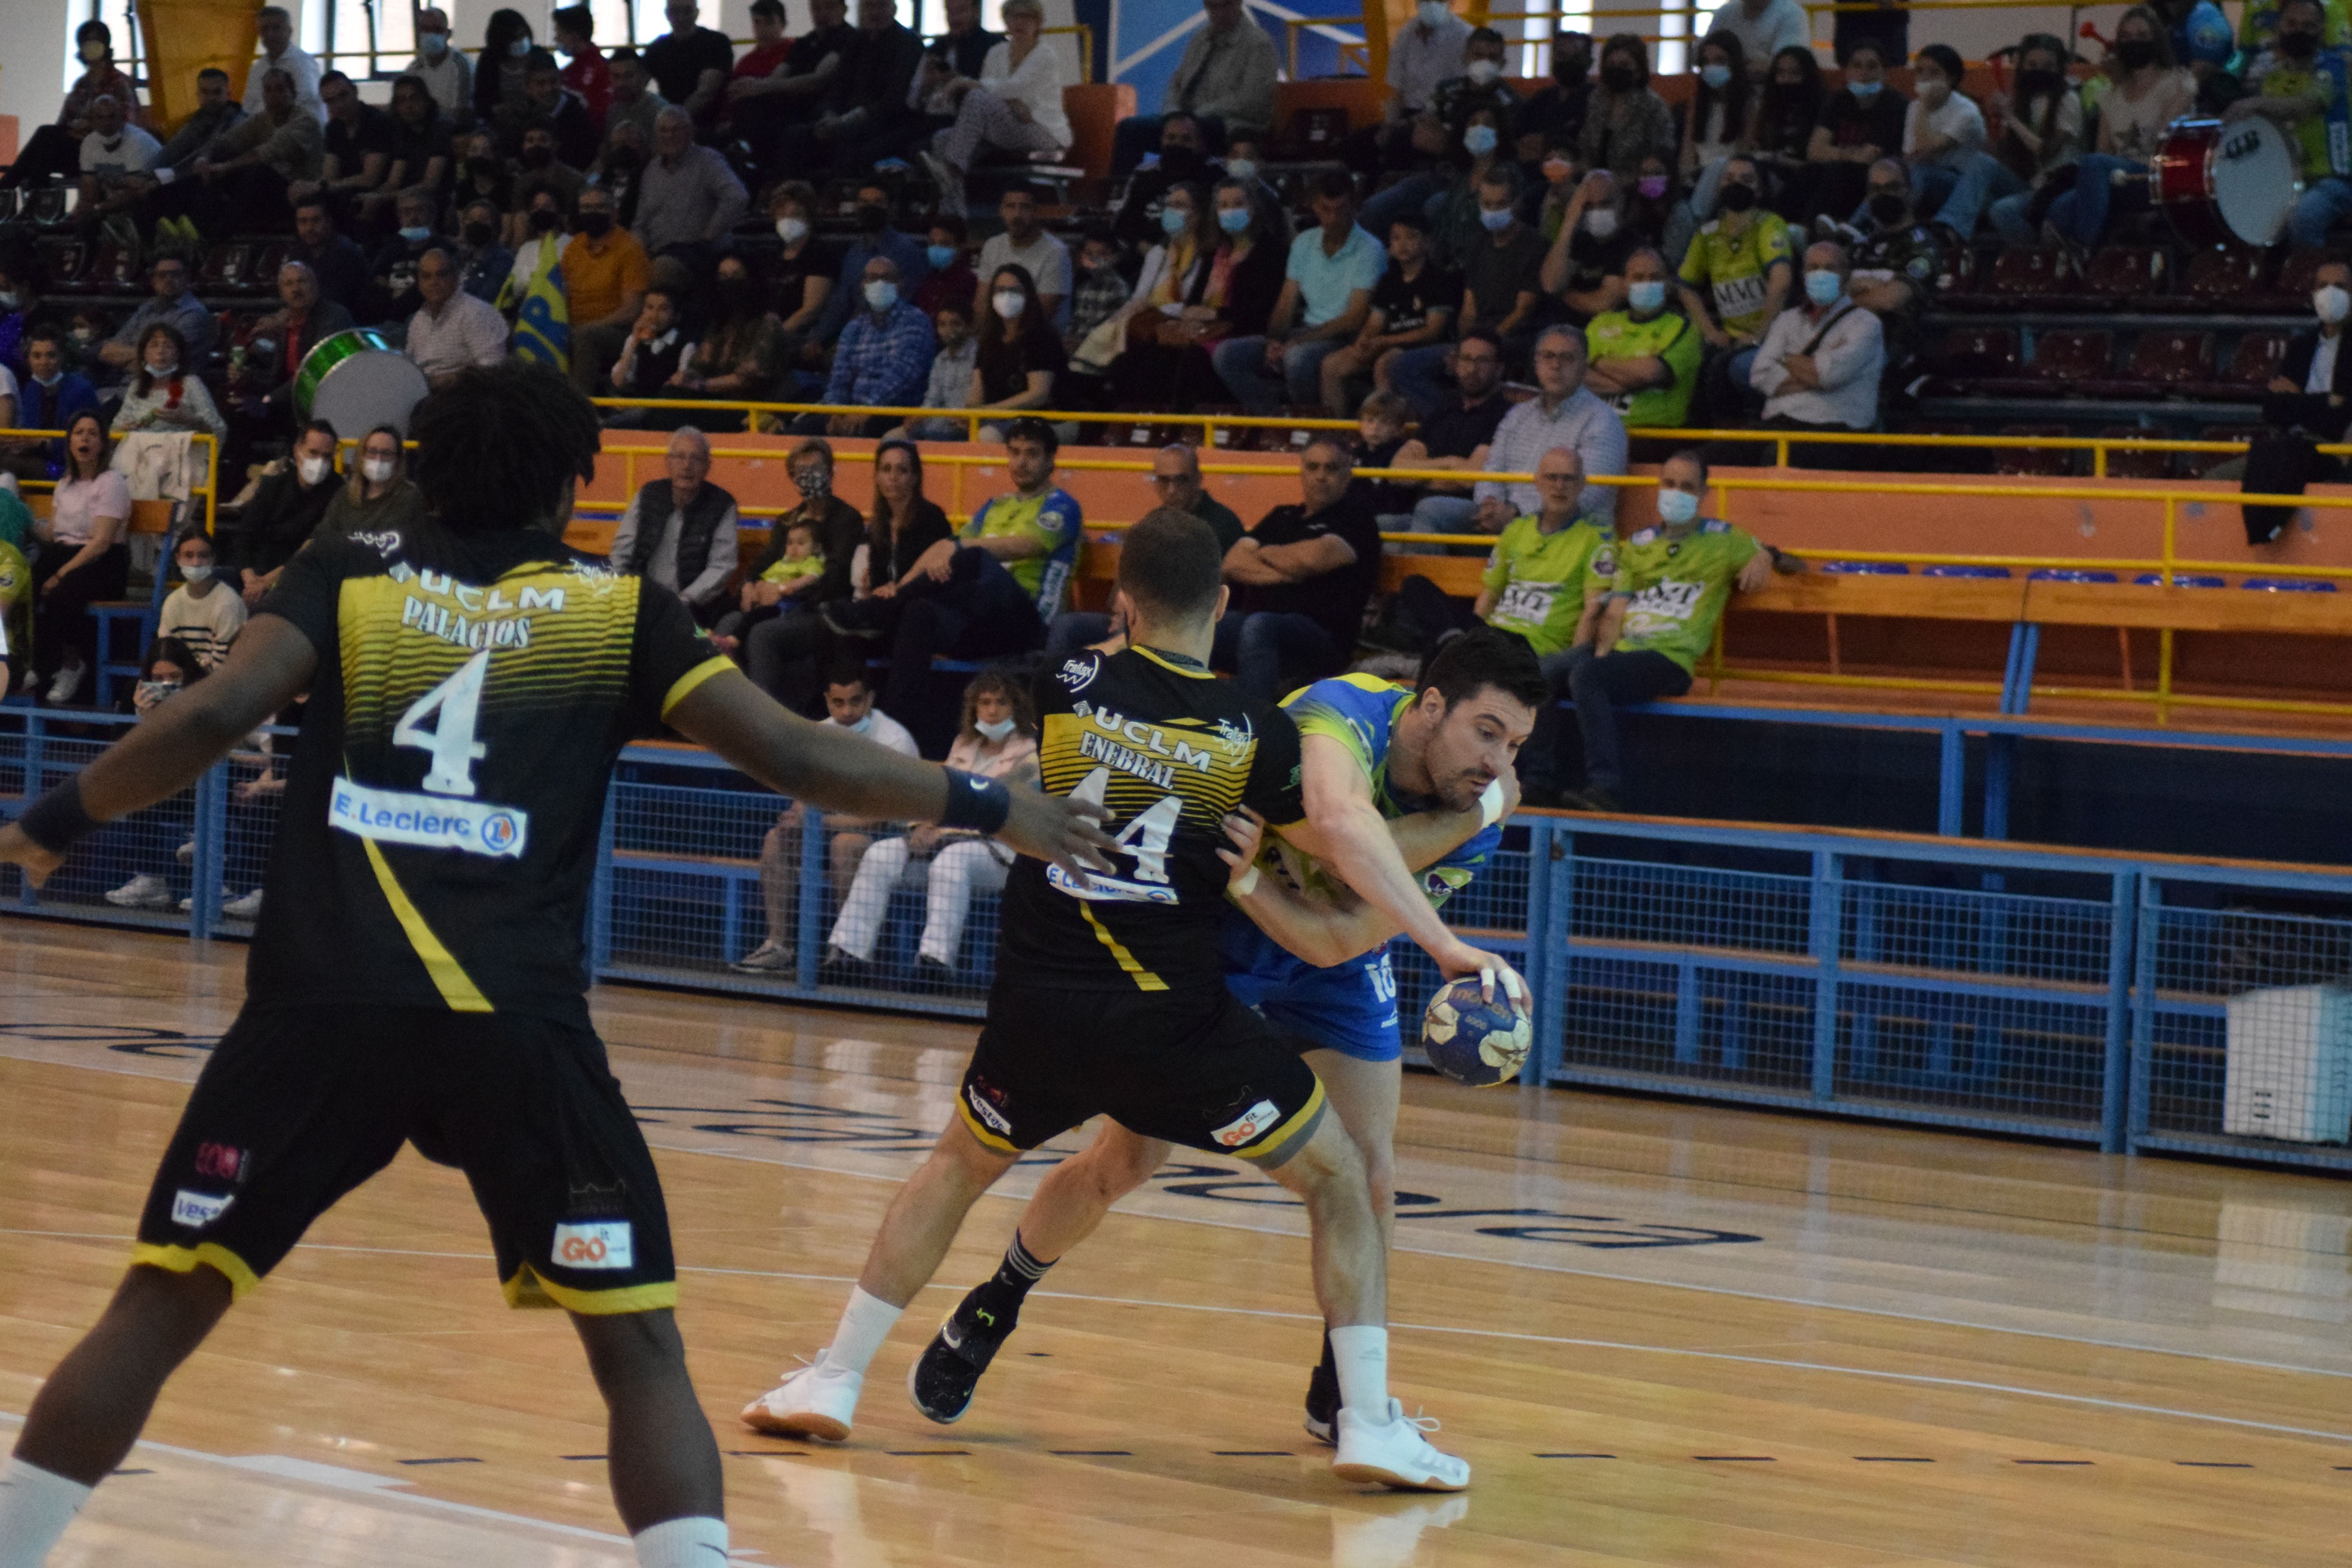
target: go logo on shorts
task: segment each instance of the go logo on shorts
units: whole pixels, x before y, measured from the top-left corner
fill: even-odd
[[[634,1268],[632,1226],[627,1220],[557,1225],[554,1232],[551,1260],[558,1266],[577,1270],[625,1270]]]

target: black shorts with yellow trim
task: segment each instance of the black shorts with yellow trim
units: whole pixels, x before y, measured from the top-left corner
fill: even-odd
[[[1311,1137],[1325,1112],[1325,1091],[1291,1041],[1233,998],[1222,984],[1150,993],[1061,990],[999,981],[958,1101],[964,1125],[987,1147],[1005,1154],[1024,1152],[1101,1113],[1139,1134],[1275,1167],[1284,1163]]]
[[[182,1272],[209,1265],[243,1298],[294,1247],[313,1220],[390,1163],[406,1142],[429,1159],[463,1170],[489,1227],[501,1286],[511,1305],[560,1306],[587,1315],[669,1309],[677,1300],[671,1238],[657,1173],[593,1032],[549,1018],[418,1008],[293,1007],[259,1010],[247,1006],[205,1065],[156,1175],[140,1224],[133,1261]]]

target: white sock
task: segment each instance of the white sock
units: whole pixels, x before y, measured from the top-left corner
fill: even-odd
[[[729,1531],[722,1519],[698,1516],[674,1519],[651,1527],[632,1537],[640,1568],[719,1568],[728,1562]]]
[[[904,1310],[889,1304],[856,1287],[827,1349],[826,1364],[863,1374]]]
[[[92,1489],[12,1458],[0,1476],[0,1568],[41,1568],[49,1552],[92,1493]]]
[[[1332,1327],[1328,1331],[1340,1387],[1342,1406],[1376,1424],[1387,1421],[1390,1399],[1387,1384],[1388,1333],[1384,1326]]]

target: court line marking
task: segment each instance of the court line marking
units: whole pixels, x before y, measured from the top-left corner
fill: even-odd
[[[2089,1407],[2224,1425],[2251,1430],[2352,1444],[2350,1434],[2005,1384],[1678,1347],[1455,1326],[1391,1322],[1391,1331],[1484,1338],[1570,1348],[1607,1350],[1818,1373],[2039,1399]],[[1297,1321],[1321,1322],[1317,1313],[1034,1289],[1035,1298]],[[489,1255],[303,1242],[296,1249],[370,1255],[426,1257],[476,1262],[492,1262]],[[677,1273],[854,1284],[856,1277],[680,1265]],[[0,1235],[51,1236],[128,1243],[129,1237],[82,1233],[0,1229]],[[933,1280],[925,1289],[961,1291],[964,1286]]]

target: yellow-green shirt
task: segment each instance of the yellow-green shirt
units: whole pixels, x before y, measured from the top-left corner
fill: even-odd
[[[1589,597],[1607,591],[1618,574],[1614,538],[1582,518],[1548,535],[1534,516],[1520,516],[1508,524],[1496,542],[1481,585],[1497,597],[1487,624],[1524,636],[1540,657],[1571,647]]]
[[[1032,596],[1041,591],[1049,557],[1077,538],[1082,521],[1081,507],[1066,490],[1057,488],[1039,497],[1024,498],[1016,493],[993,498],[967,523],[959,537],[967,542],[1006,536],[1032,538],[1042,547],[1037,554],[1005,563],[1008,571]]]
[[[813,553],[807,558],[797,561],[782,557],[761,574],[761,581],[775,584],[784,584],[821,575],[826,567],[823,553]]]
[[[1794,265],[1795,246],[1788,225],[1773,212],[1758,210],[1736,236],[1727,230],[1722,217],[1702,226],[1686,252],[1679,273],[1680,280],[1694,287],[1710,289],[1717,318],[1727,331],[1761,336],[1770,268],[1776,264]]]

